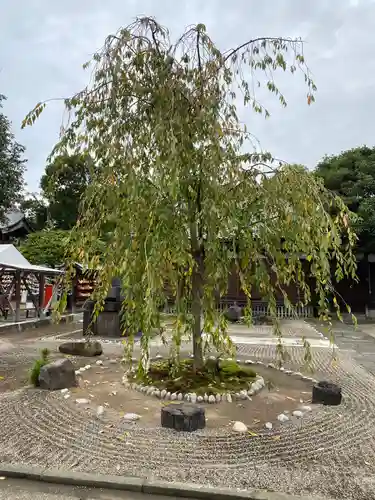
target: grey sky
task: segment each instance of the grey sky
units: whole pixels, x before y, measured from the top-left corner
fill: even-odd
[[[137,15],[150,15],[169,28],[173,38],[181,33],[186,25],[202,22],[206,24],[209,33],[221,49],[229,48],[255,36],[301,36],[306,40],[305,55],[318,87],[317,103],[309,108],[306,104],[306,89],[302,78],[297,76],[280,77],[279,81],[288,101],[288,109],[281,109],[267,96],[265,106],[270,101],[272,117],[266,121],[248,112],[247,121],[253,134],[260,140],[263,148],[271,150],[274,155],[286,161],[307,164],[310,168],[325,154],[333,154],[361,144],[375,145],[375,0],[178,0],[66,0],[62,2],[47,0],[1,0],[0,21],[0,93],[6,94],[5,112],[12,121],[17,140],[26,146],[28,162],[27,181],[31,190],[36,190],[45,165],[45,159],[58,137],[63,110],[61,102],[50,104],[34,127],[20,131],[20,124],[23,117],[37,102],[48,98],[69,96],[85,84],[89,75],[80,67],[102,43],[106,35],[131,22]]]

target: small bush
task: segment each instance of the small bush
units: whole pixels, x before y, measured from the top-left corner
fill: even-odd
[[[41,357],[35,361],[31,369],[30,374],[30,382],[34,387],[38,387],[39,385],[39,376],[41,368],[49,362],[49,355],[50,353],[48,349],[43,349],[41,352]]]

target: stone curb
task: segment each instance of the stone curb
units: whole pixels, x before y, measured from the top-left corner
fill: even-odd
[[[52,316],[47,316],[49,317],[40,318],[33,321],[23,321],[16,323],[12,323],[0,325],[0,333],[3,333],[12,331],[21,332],[35,328],[46,326],[53,323],[53,319]],[[59,323],[63,324],[68,323],[72,323],[74,320],[76,315],[72,314],[68,314],[61,317]]]
[[[16,479],[24,479],[62,485],[75,486],[137,492],[152,495],[160,495],[205,500],[213,499],[220,500],[324,500],[324,497],[299,496],[256,490],[238,490],[223,488],[200,487],[199,485],[186,483],[176,483],[148,480],[147,478],[91,474],[82,472],[66,471],[55,469],[48,470],[37,466],[15,465],[0,463],[0,476]]]

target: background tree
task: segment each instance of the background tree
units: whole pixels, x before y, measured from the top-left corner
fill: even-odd
[[[46,228],[50,220],[48,206],[46,202],[41,198],[36,195],[32,194],[24,197],[20,202],[20,209],[25,215],[27,219],[32,226],[35,231],[40,231]]]
[[[312,294],[300,262],[300,253],[308,255],[322,314],[327,311],[326,284],[330,279],[329,259],[334,252],[337,257],[337,275],[354,274],[356,265],[350,249],[355,237],[347,226],[346,209],[341,200],[326,191],[322,183],[299,166],[277,165],[270,154],[258,154],[253,151],[250,132],[239,121],[236,109],[238,88],[244,105],[267,117],[269,113],[258,101],[254,90],[263,84],[285,106],[285,98],[274,82],[275,70],[302,72],[307,85],[307,103],[313,102],[315,88],[304,60],[301,41],[281,38],[257,38],[224,53],[219,51],[201,24],[187,30],[175,44],[171,44],[167,31],[152,19],[143,18],[107,39],[103,49],[93,56],[93,74],[87,87],[66,102],[74,122],[66,124],[65,133],[54,153],[64,150],[85,151],[96,159],[98,170],[84,197],[82,217],[71,235],[78,261],[84,259],[90,267],[96,267],[99,260],[92,247],[108,226],[115,227],[109,236],[98,278],[100,285],[96,293],[98,312],[113,276],[121,276],[125,301],[124,330],[132,334],[142,331],[143,361],[147,361],[149,335],[155,326],[161,327],[159,310],[166,300],[166,281],[175,298],[177,314],[171,356],[174,366],[178,365],[182,335],[188,333],[192,335],[195,370],[203,369],[205,348],[210,347],[222,352],[231,348],[224,316],[217,311],[215,294],[221,296],[226,293],[229,273],[235,264],[248,300],[247,313],[251,314],[252,289],[257,288],[268,302],[270,315],[276,318],[276,293],[281,291],[288,306],[287,285],[298,281],[305,304]],[[25,118],[24,125],[32,124],[46,104],[40,104]],[[337,203],[337,215],[334,219],[324,208],[329,203]],[[341,249],[341,231],[346,232],[350,246]],[[148,364],[141,363],[140,371]]]
[[[0,220],[3,219],[5,213],[12,205],[20,200],[23,186],[23,176],[26,160],[22,158],[25,148],[15,141],[10,122],[4,114],[0,112],[0,216]],[[3,108],[2,103],[6,97],[0,94],[0,111]]]
[[[71,229],[77,222],[81,197],[90,181],[90,169],[92,168],[88,156],[83,154],[71,155],[63,154],[55,158],[46,168],[40,182],[43,197],[47,200],[49,216],[54,223],[55,227],[59,229]]]
[[[315,172],[319,177],[323,178],[325,186],[330,190],[341,196],[351,211],[358,215],[358,219],[355,222],[355,228],[359,236],[359,246],[363,251],[368,252],[375,251],[375,148],[370,148],[366,146],[362,146],[341,153],[338,155],[326,156],[317,166]]]
[[[54,268],[65,263],[65,253],[68,246],[69,235],[68,231],[51,229],[49,230],[37,231],[28,235],[20,244],[19,249],[26,259],[35,265],[43,265]]]

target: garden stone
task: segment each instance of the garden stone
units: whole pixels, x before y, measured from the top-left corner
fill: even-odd
[[[226,397],[227,397],[227,401],[228,403],[232,403],[232,397],[230,393],[228,393]]]
[[[218,394],[216,396],[216,402],[219,403],[221,402],[221,396],[222,395]]]
[[[271,430],[273,428],[273,424],[271,422],[267,422],[265,425],[265,428],[269,430]]]
[[[192,404],[195,404],[197,401],[197,395],[194,393],[193,392],[190,396],[190,400]]]
[[[76,403],[79,404],[86,405],[84,404],[88,404],[91,402],[87,399],[83,398],[78,398],[77,400],[76,398]]]
[[[174,393],[172,394],[171,395],[171,399],[172,401],[177,399],[177,395],[178,394]]]
[[[102,416],[104,413],[104,408],[103,406],[99,406],[97,409],[97,416],[98,418]]]
[[[333,405],[335,406],[340,404],[342,400],[342,396],[341,387],[335,384],[326,381],[322,381],[313,386],[312,395],[312,403],[321,403],[324,405]]]
[[[64,358],[56,360],[41,367],[38,380],[39,386],[41,389],[52,390],[56,390],[73,387],[77,386],[77,382],[74,365],[69,359]]]
[[[204,397],[204,402],[208,402],[208,398],[209,399],[207,394],[205,392]]]
[[[280,421],[282,423],[283,423],[289,420],[289,416],[288,418],[285,414],[279,414],[277,418],[279,422]]]
[[[242,390],[240,393],[240,396],[242,400],[246,400],[248,396],[247,393],[247,391],[246,390]]]
[[[309,406],[303,406],[299,409],[301,409],[301,411],[306,412],[311,412],[312,410],[313,409]]]
[[[96,365],[101,366],[103,365],[103,361],[102,360],[98,360],[97,362],[96,360]]]
[[[255,391],[253,389],[249,389],[247,392],[248,397],[249,396],[253,396]]]
[[[158,389],[154,391],[154,395],[155,397],[160,398],[161,394],[160,389],[159,391]]]
[[[160,394],[161,398],[164,399],[166,397],[167,391],[164,389],[163,389]]]
[[[294,417],[301,418],[303,417],[303,412],[298,410],[294,411],[293,412],[292,414]]]
[[[68,354],[78,356],[92,357],[101,355],[103,352],[102,345],[97,341],[84,342],[80,341],[78,342],[68,342],[64,343],[59,346],[59,351],[64,354]]]
[[[190,399],[190,394],[188,393],[187,392],[184,396],[184,400],[188,402]]]
[[[171,398],[171,393],[169,392],[167,392],[165,398],[165,399],[170,400]]]
[[[237,322],[241,319],[242,315],[242,309],[237,304],[233,304],[235,305],[229,307],[225,312],[224,315],[227,320],[231,322]]]
[[[210,395],[208,399],[208,401],[211,405],[212,404],[216,402],[216,399],[214,395]]]
[[[243,422],[237,421],[236,421],[233,426],[233,431],[243,433],[243,432],[247,432],[247,427]]]
[[[253,364],[253,361],[251,360],[247,360],[246,359],[245,364]]]
[[[200,403],[201,403],[205,400],[204,399],[202,396],[198,396],[197,398],[197,402]]]
[[[182,401],[183,397],[183,394],[181,393],[179,393],[177,397],[177,400]]]
[[[140,419],[141,418],[140,415],[139,415],[135,413],[126,413],[123,418],[128,421],[136,421]]]
[[[172,405],[166,406],[161,409],[161,427],[173,429],[179,431],[192,432],[205,427],[205,412],[203,408],[192,404],[181,403],[177,405]]]

